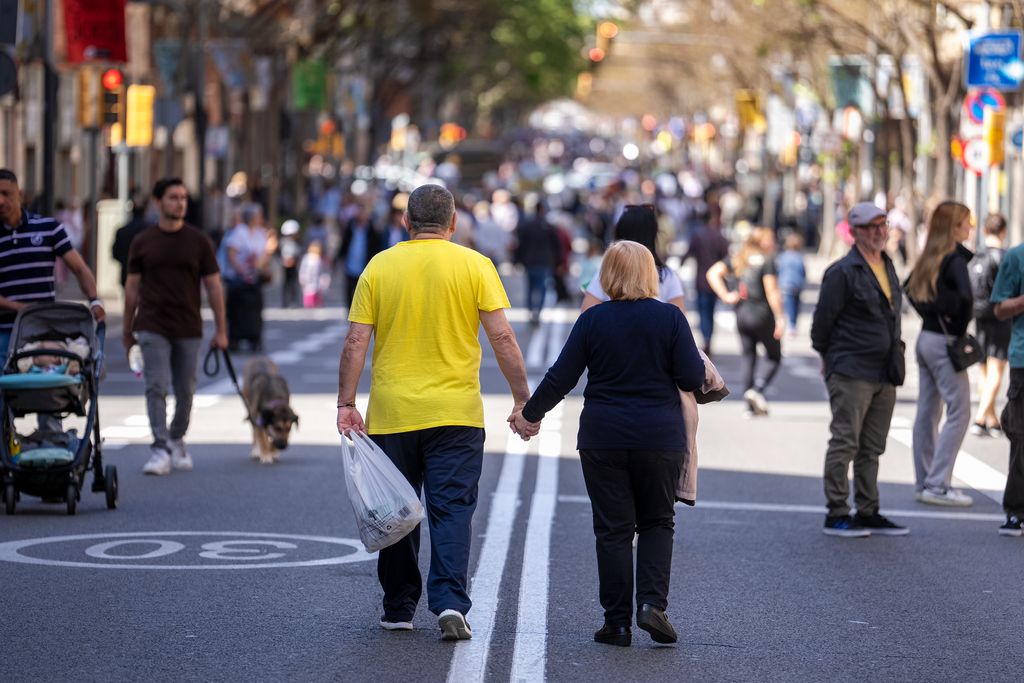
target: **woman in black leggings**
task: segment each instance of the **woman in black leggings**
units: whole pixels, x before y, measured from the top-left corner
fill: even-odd
[[[755,227],[736,255],[730,261],[720,261],[710,268],[707,275],[708,283],[721,300],[735,307],[738,332],[740,336],[745,366],[745,397],[751,415],[767,415],[768,405],[763,393],[778,371],[782,357],[780,341],[785,325],[774,259],[776,245],[773,232],[769,228]],[[756,375],[758,343],[764,348],[768,363],[767,373],[760,377]],[[730,275],[736,280],[737,289],[732,292],[725,281]]]

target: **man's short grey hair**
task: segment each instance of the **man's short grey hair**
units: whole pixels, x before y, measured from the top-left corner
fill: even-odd
[[[409,196],[406,209],[410,232],[429,232],[442,233],[448,229],[455,211],[455,204],[453,195],[443,186],[435,184],[427,184],[415,189]]]

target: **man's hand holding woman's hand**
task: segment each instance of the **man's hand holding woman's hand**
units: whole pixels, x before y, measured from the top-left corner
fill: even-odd
[[[512,431],[521,437],[524,441],[528,441],[531,437],[535,436],[539,433],[541,422],[530,422],[523,417],[521,408],[517,408],[508,419],[509,424]]]

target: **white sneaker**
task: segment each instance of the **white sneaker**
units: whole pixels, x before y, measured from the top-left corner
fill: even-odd
[[[928,504],[958,507],[968,507],[973,504],[973,500],[970,496],[952,488],[941,489],[937,488],[926,487],[920,494],[919,501]]]
[[[472,638],[472,631],[464,616],[458,611],[451,609],[446,609],[438,616],[438,623],[442,633],[441,639],[445,641],[467,640]]]
[[[151,456],[147,463],[143,466],[143,473],[149,475],[168,475],[171,471],[171,459],[170,455],[166,450],[156,447],[151,447]]]
[[[763,394],[758,390],[751,388],[744,393],[744,398],[753,414],[759,416],[764,416],[768,414],[768,404]]]
[[[384,630],[393,631],[410,631],[414,630],[414,626],[412,622],[408,621],[399,621],[395,622],[386,620],[383,618],[380,619],[380,625]]]
[[[173,439],[169,441],[171,464],[173,469],[181,471],[191,471],[193,468],[193,462],[191,456],[187,451],[183,439]]]

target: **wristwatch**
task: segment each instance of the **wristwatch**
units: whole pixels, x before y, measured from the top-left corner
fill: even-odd
[[[92,298],[89,302],[90,307],[99,307],[104,308],[103,301],[97,297],[96,298]]]

